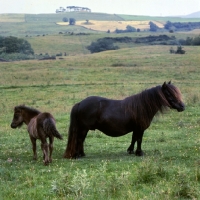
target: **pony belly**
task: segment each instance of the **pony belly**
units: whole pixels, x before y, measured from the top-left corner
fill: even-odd
[[[102,132],[106,135],[112,137],[118,137],[128,134],[130,131],[131,133],[131,131],[116,129],[111,129],[103,127],[98,127],[97,129]]]

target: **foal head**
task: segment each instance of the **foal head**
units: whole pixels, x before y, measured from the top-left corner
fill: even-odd
[[[13,119],[11,124],[11,128],[15,128],[19,127],[20,128],[23,124],[24,123],[28,124],[29,123],[31,118],[32,118],[40,113],[38,110],[27,107],[23,105],[19,105],[21,106],[16,106],[14,109],[14,114]]]
[[[165,97],[168,102],[170,108],[175,109],[179,112],[183,111],[185,110],[185,106],[183,102],[181,97],[181,93],[179,89],[173,85],[172,86],[171,82],[168,83],[164,82],[164,84],[162,86],[162,91]]]
[[[22,109],[19,109],[21,108],[17,106],[17,107],[14,108],[14,114],[13,119],[11,124],[11,128],[15,128],[20,127],[23,125],[24,120],[22,114]]]

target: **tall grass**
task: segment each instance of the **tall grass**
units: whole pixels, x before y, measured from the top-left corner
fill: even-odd
[[[31,61],[21,61],[1,63],[0,68],[0,94],[1,98],[0,107],[0,152],[0,187],[2,199],[104,199],[170,199],[198,199],[200,195],[199,189],[200,185],[200,174],[199,170],[200,164],[200,145],[199,134],[200,126],[199,103],[200,47],[186,47],[186,55],[173,55],[169,53],[169,46],[139,46],[132,48],[126,48],[115,51],[109,51],[96,54],[88,54],[70,55],[61,60]],[[170,80],[181,89],[186,106],[186,110],[180,113],[170,110],[155,117],[150,127],[145,131],[143,142],[144,157],[138,157],[127,154],[126,150],[131,143],[131,134],[116,138],[111,138],[98,131],[90,131],[85,142],[86,157],[75,160],[69,160],[62,158],[67,142],[67,133],[69,125],[70,112],[73,105],[88,96],[96,95],[114,99],[120,99]],[[53,163],[46,167],[42,165],[42,154],[38,140],[38,160],[33,162],[31,143],[25,125],[20,129],[13,130],[9,127],[13,116],[13,107],[20,104],[25,104],[41,110],[51,112],[56,118],[58,131],[64,136],[64,141],[54,140]],[[46,43],[48,47],[48,37],[51,41],[54,36],[47,36]],[[62,48],[62,44],[59,45],[54,48]],[[37,47],[38,42],[34,41]],[[43,51],[47,52],[44,46]]]

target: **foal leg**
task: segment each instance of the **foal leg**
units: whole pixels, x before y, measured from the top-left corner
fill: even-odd
[[[48,165],[49,163],[48,150],[49,152],[49,146],[46,140],[46,139],[43,141],[41,141],[41,148],[43,152],[43,159],[44,165]]]
[[[49,157],[49,162],[52,162],[52,157],[53,147],[54,137],[52,136],[53,137],[49,137],[49,152],[50,150]]]
[[[33,157],[34,160],[37,160],[37,156],[36,147],[36,139],[30,136],[31,141],[32,143]]]

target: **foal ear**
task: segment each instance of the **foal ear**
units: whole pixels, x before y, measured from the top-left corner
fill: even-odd
[[[170,84],[171,84],[171,80],[167,83]]]
[[[16,106],[14,109],[15,112],[21,112],[21,110]]]

